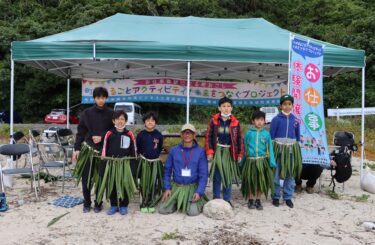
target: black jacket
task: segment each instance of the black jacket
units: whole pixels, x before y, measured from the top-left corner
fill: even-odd
[[[89,145],[95,149],[100,151],[102,149],[104,137],[107,131],[109,131],[113,126],[112,118],[113,114],[113,110],[105,105],[103,108],[99,108],[95,105],[83,111],[80,118],[80,122],[77,129],[76,141],[74,147],[75,150],[80,150],[82,143],[85,142]],[[102,141],[95,145],[92,140],[92,136],[102,136]]]

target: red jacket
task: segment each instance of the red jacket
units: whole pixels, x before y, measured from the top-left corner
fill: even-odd
[[[239,121],[232,115],[230,117],[231,122],[229,128],[230,128],[231,150],[232,159],[237,160],[243,157],[244,151],[243,139],[242,132]],[[219,121],[220,113],[218,113],[213,116],[208,124],[205,141],[205,148],[207,156],[215,154],[216,147],[218,139],[218,132],[220,125]]]

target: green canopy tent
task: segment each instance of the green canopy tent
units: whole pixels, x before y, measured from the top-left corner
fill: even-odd
[[[71,78],[103,78],[107,79],[168,76],[186,78],[188,92],[191,78],[254,80],[266,82],[288,80],[289,46],[291,36],[301,37],[324,45],[324,76],[333,76],[341,72],[362,69],[362,108],[364,108],[364,83],[365,52],[336,45],[302,36],[281,28],[261,18],[243,19],[225,19],[190,17],[165,17],[116,14],[92,24],[65,32],[29,41],[16,41],[12,43],[11,76],[11,113],[13,109],[14,89],[14,62],[22,63],[67,78],[67,109],[69,109],[69,90]],[[364,110],[362,110],[362,144],[364,141]],[[189,121],[189,93],[187,99],[187,121]],[[13,134],[13,118],[11,118],[11,134]],[[362,146],[361,165],[363,162],[363,148]]]

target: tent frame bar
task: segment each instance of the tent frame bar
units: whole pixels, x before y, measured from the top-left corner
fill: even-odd
[[[362,101],[361,120],[361,143],[360,141],[361,149],[360,170],[360,182],[362,181],[363,173],[364,154],[365,142],[364,136],[365,132],[365,67],[363,67],[362,70]]]

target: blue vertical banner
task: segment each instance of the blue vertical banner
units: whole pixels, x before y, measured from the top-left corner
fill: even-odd
[[[293,111],[301,126],[301,138],[300,143],[302,155],[303,164],[316,164],[324,166],[328,166],[330,161],[325,126],[324,116],[323,95],[323,68],[324,46],[312,43],[307,40],[302,40],[295,37],[291,39],[291,53],[289,79],[289,90],[291,94],[295,99]]]

